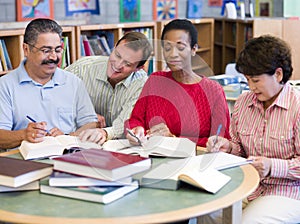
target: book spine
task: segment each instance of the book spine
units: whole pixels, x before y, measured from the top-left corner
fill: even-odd
[[[5,40],[3,39],[1,40],[4,54],[5,62],[6,60],[8,70],[12,70],[13,69],[12,65],[8,52],[5,42]]]

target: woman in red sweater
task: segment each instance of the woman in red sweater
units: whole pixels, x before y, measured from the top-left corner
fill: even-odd
[[[176,19],[166,25],[162,33],[161,41],[164,58],[170,70],[171,71],[158,71],[150,75],[132,112],[130,119],[125,122],[125,126],[131,129],[134,134],[142,140],[147,136],[156,135],[180,137],[186,137],[197,143],[197,145],[205,147],[208,137],[212,135],[215,135],[220,124],[222,125],[220,135],[229,139],[229,124],[230,118],[223,88],[216,82],[211,80],[200,74],[196,74],[192,69],[192,57],[195,57],[198,48],[197,41],[198,34],[196,29],[192,23],[185,19]],[[126,136],[132,144],[136,144],[136,140],[128,134]]]

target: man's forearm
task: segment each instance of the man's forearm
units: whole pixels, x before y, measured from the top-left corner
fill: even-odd
[[[0,130],[0,148],[3,149],[8,149],[18,147],[25,138],[25,130],[19,130],[15,131],[5,130],[1,129],[3,130]]]
[[[88,123],[82,126],[76,130],[74,134],[77,136],[77,134],[78,136],[80,132],[87,129],[98,128],[99,128],[99,122],[90,122],[92,123]]]

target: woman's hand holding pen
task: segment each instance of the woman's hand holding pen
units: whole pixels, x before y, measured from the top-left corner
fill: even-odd
[[[145,131],[143,127],[139,126],[136,127],[132,129],[131,130],[132,134],[130,134],[129,134],[127,130],[126,138],[129,140],[130,144],[134,145],[138,145],[142,144],[140,142],[143,142],[146,140],[146,136],[144,135]],[[133,133],[133,135],[137,136],[136,137],[132,136]],[[137,138],[141,141],[139,142],[137,139]]]
[[[231,150],[231,145],[229,140],[225,138],[216,135],[209,137],[209,138],[206,144],[206,148],[208,152],[216,152],[220,151],[227,152]]]

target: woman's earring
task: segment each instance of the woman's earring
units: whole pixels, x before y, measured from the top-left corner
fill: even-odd
[[[198,50],[198,45],[196,43],[192,49],[192,56],[195,56],[196,54],[197,48]]]

